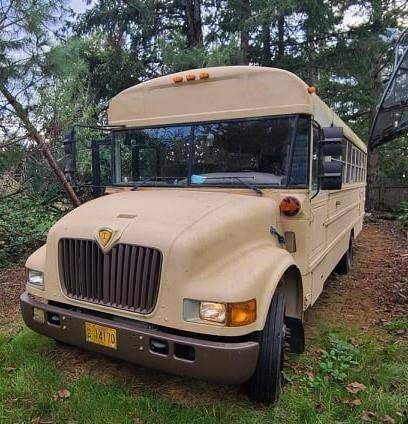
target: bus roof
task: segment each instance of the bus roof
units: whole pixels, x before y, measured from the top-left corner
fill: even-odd
[[[316,94],[310,94],[306,83],[294,74],[283,69],[249,66],[230,66],[228,67],[216,67],[190,70],[156,78],[128,88],[112,98],[109,104],[108,114],[109,126],[141,127],[193,122],[201,122],[277,115],[300,114],[312,115],[321,126],[342,126],[346,137],[365,152],[367,147],[358,137]]]

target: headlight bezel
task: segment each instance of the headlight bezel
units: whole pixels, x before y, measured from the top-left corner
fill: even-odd
[[[36,269],[27,268],[27,284],[30,286],[35,288],[44,290],[44,275],[42,271],[34,270]]]
[[[256,299],[254,298],[247,301],[241,302],[224,302],[195,300],[189,299],[184,299],[184,320],[191,322],[228,327],[236,327],[249,325],[255,322],[257,318],[257,310]]]

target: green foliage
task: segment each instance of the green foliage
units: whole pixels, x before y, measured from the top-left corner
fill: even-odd
[[[378,180],[385,183],[398,184],[408,184],[408,136],[405,135],[383,146],[379,150],[379,156],[380,166]]]
[[[21,263],[28,254],[45,243],[47,232],[54,222],[61,216],[61,212],[53,208],[48,204],[47,199],[41,198],[33,198],[26,195],[18,195],[7,197],[0,200],[0,268],[10,266]]]
[[[358,350],[351,344],[341,339],[334,334],[329,334],[328,339],[329,345],[327,350],[321,350],[321,355],[319,363],[319,372],[315,375],[308,375],[302,378],[302,381],[309,387],[314,388],[327,386],[330,382],[343,383],[347,377],[349,369],[354,366],[358,365],[357,359]]]
[[[400,221],[404,226],[408,226],[408,201],[401,202],[398,214],[398,218]]]
[[[408,318],[404,319],[397,319],[392,321],[385,324],[384,323],[384,328],[389,331],[392,332],[399,331],[401,330],[408,331]]]
[[[343,382],[347,376],[348,369],[359,364],[355,359],[357,355],[357,349],[352,345],[340,339],[334,334],[329,334],[329,341],[330,345],[328,350],[323,352],[320,363],[320,369],[323,374],[330,377],[337,382]]]

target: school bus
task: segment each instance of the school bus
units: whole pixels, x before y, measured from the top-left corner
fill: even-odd
[[[21,297],[22,316],[29,328],[62,342],[109,355],[166,372],[224,383],[245,384],[251,398],[268,403],[277,399],[281,389],[282,361],[286,348],[299,353],[304,350],[303,316],[305,310],[316,302],[329,275],[335,269],[346,274],[352,266],[354,240],[361,231],[364,212],[366,169],[366,146],[356,135],[317,95],[314,89],[292,73],[280,69],[237,66],[191,70],[153,79],[124,90],[109,102],[109,127],[104,143],[110,150],[112,180],[103,195],[71,211],[51,228],[45,245],[27,259],[28,278],[26,291]],[[94,174],[100,174],[96,147],[93,163]],[[69,152],[73,139],[70,135],[65,141]]]

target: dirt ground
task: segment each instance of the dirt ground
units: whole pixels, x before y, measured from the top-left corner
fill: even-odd
[[[323,293],[313,308],[307,311],[305,318],[306,339],[310,339],[314,335],[317,324],[323,320],[336,320],[340,324],[357,326],[364,331],[373,326],[382,325],[394,318],[407,317],[408,311],[408,242],[395,222],[389,221],[369,222],[355,243],[354,269],[350,274],[341,276],[334,274],[330,277]],[[147,387],[153,392],[157,391],[169,398],[173,402],[183,405],[207,404],[217,400],[220,392],[207,383],[163,374],[97,355],[91,354],[76,348],[56,346],[54,354],[60,370],[70,379],[74,380],[79,377],[89,375],[100,381],[115,381],[126,384],[133,392],[141,392]],[[24,287],[25,271],[21,268],[0,271],[0,326],[4,332],[15,333],[21,325],[18,302],[18,298]],[[243,399],[246,397],[239,388],[226,386],[222,391],[224,399]]]

